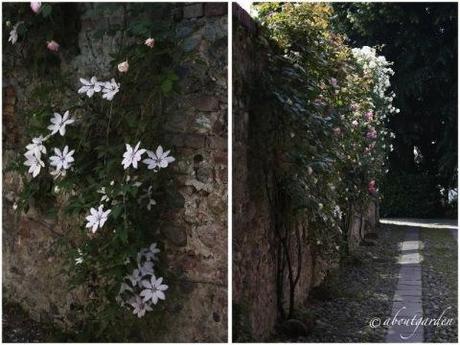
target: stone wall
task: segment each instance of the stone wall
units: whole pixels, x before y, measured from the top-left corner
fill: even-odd
[[[261,74],[268,67],[267,56],[271,51],[260,29],[247,13],[234,3],[233,8],[233,155],[233,332],[233,337],[238,341],[263,341],[270,337],[281,318],[279,304],[286,310],[289,299],[289,282],[286,268],[281,279],[277,277],[282,259],[278,257],[280,242],[275,233],[277,219],[274,214],[273,205],[273,173],[276,162],[276,149],[271,149],[273,142],[264,126],[270,126],[271,118],[275,115],[272,101],[261,89]],[[308,216],[303,216],[285,225],[293,232],[289,253],[293,271],[297,272],[300,264],[298,283],[295,288],[295,307],[303,306],[307,301],[311,289],[322,282],[329,269],[336,267],[337,263],[316,249],[309,239]],[[355,248],[361,241],[360,234],[361,226],[366,226],[366,232],[372,232],[375,226],[375,208],[373,203],[367,213],[356,212],[359,222],[352,222],[350,229],[350,249]],[[279,281],[282,281],[282,294],[280,290]],[[288,217],[280,221],[285,223]]]
[[[162,321],[165,328],[160,334],[147,330],[141,335],[139,341],[188,342],[219,342],[227,340],[227,3],[180,3],[160,6],[156,14],[158,18],[168,18],[174,23],[176,36],[180,43],[176,48],[183,58],[178,73],[181,93],[166,108],[165,143],[173,148],[177,162],[173,167],[179,192],[177,207],[162,216],[167,225],[161,229],[161,240],[165,247],[162,258],[179,279],[175,284],[181,298],[166,304],[166,312]],[[69,224],[51,221],[33,209],[18,217],[12,209],[22,182],[16,174],[4,170],[3,201],[3,298],[19,303],[37,320],[69,325],[75,324],[78,315],[71,311],[88,297],[88,291],[81,289],[68,294],[66,278],[62,273],[62,260],[57,250],[59,238]],[[103,18],[95,15],[91,3],[79,4],[81,13],[78,40],[79,53],[72,56],[60,55],[60,70],[68,77],[77,81],[79,76],[107,73],[110,66],[110,53],[117,49],[121,41],[121,34],[96,38],[95,33],[116,22],[127,20],[122,13],[108,11]],[[30,91],[40,81],[20,66],[5,65],[9,61],[4,59],[3,95],[4,115],[3,119],[4,169],[11,161],[18,160],[26,144],[21,136],[21,117],[32,101]]]

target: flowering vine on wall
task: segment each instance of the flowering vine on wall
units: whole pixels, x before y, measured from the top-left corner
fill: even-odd
[[[311,251],[313,257],[330,263],[337,262],[348,253],[349,245],[348,236],[352,218],[366,214],[370,204],[378,198],[378,185],[385,171],[393,134],[387,130],[388,117],[399,111],[391,105],[395,94],[390,91],[391,64],[372,47],[350,48],[346,37],[335,32],[331,24],[333,8],[330,4],[316,3],[257,3],[257,11],[265,41],[261,39],[262,51],[269,51],[265,56],[267,67],[263,70],[255,97],[264,101],[273,99],[263,111],[264,117],[256,118],[257,110],[251,121],[259,136],[261,151],[257,154],[268,158],[262,168],[265,175],[265,190],[273,217],[272,225],[277,244],[277,291],[279,317],[288,319],[293,317],[297,286],[302,274],[302,256],[304,251]]]
[[[14,209],[26,212],[31,205],[48,211],[48,216],[56,216],[60,222],[80,223],[80,234],[70,231],[64,234],[63,249],[69,255],[70,269],[74,285],[90,285],[96,288],[89,293],[96,306],[91,310],[92,314],[105,310],[116,315],[115,304],[128,309],[139,318],[159,305],[160,301],[165,300],[168,288],[159,257],[160,249],[157,239],[161,222],[159,215],[163,200],[167,204],[174,190],[174,179],[163,172],[176,160],[160,141],[164,99],[174,92],[174,82],[178,79],[174,72],[176,59],[170,55],[170,49],[174,44],[174,39],[167,35],[167,26],[159,35],[163,39],[159,42],[150,36],[156,23],[133,22],[121,30],[131,33],[131,41],[121,46],[117,54],[113,54],[111,75],[98,77],[77,76],[75,81],[66,76],[53,92],[41,96],[38,106],[25,116],[25,137],[31,138],[23,154],[26,159],[13,168],[24,174],[24,187]],[[13,55],[29,48],[17,45],[33,35],[34,17],[22,19],[18,18],[8,35]],[[51,18],[56,5],[32,2],[29,8],[36,17]],[[43,40],[42,49],[59,58],[65,48],[55,39]]]

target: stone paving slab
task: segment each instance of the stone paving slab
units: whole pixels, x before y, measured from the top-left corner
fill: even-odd
[[[404,302],[395,301],[393,304],[392,313],[392,315],[396,316],[401,316],[408,317],[412,318],[413,316],[417,316],[417,318],[423,315],[423,310],[422,305],[420,301]]]
[[[416,326],[395,325],[389,328],[386,339],[386,342],[402,343],[406,343],[423,342],[424,340],[423,328],[420,325],[417,329]]]
[[[419,301],[422,296],[421,297],[421,292],[419,295],[411,294],[395,293],[392,300],[395,302],[415,302]]]
[[[422,246],[419,240],[419,233],[417,229],[412,228],[407,231],[405,240],[399,246],[401,252],[398,261],[400,268],[398,282],[393,300],[391,319],[395,324],[389,326],[386,337],[386,342],[405,343],[420,342],[424,342],[424,331],[423,326],[412,325],[410,320],[416,320],[423,317],[422,296],[422,280],[421,263],[423,258],[419,251]]]

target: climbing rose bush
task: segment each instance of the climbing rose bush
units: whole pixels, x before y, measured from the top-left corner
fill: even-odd
[[[269,66],[263,79],[265,90],[274,90],[272,96],[277,106],[276,128],[273,142],[277,143],[278,159],[276,173],[281,190],[285,193],[284,211],[308,220],[312,242],[321,248],[321,252],[336,256],[346,241],[347,224],[353,212],[362,212],[371,198],[375,197],[381,177],[385,173],[388,153],[391,149],[391,138],[395,136],[387,129],[388,118],[399,111],[392,104],[395,95],[390,89],[390,79],[393,74],[390,63],[372,47],[352,48],[348,46],[346,38],[334,31],[330,23],[334,13],[331,5],[319,3],[265,3],[257,5],[258,16],[273,52],[268,56]]]

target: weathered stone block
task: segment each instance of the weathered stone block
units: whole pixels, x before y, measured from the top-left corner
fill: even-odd
[[[202,96],[199,96],[195,97],[192,101],[192,106],[194,106],[197,110],[209,112],[213,111],[217,111],[219,107],[219,99],[215,96],[211,96],[206,95]]]
[[[181,247],[186,246],[187,244],[187,239],[186,228],[182,226],[178,226],[166,225],[161,228],[161,233],[171,242],[175,245]]]
[[[187,19],[189,18],[193,18],[202,17],[203,15],[203,4],[199,3],[197,4],[189,5],[184,7],[183,12],[183,17]]]
[[[205,3],[205,16],[221,16],[227,14],[227,3],[222,3],[216,2],[214,3]]]
[[[190,52],[196,49],[202,41],[201,36],[199,35],[194,35],[190,37],[188,37],[183,41],[182,46],[183,50],[186,52]]]

